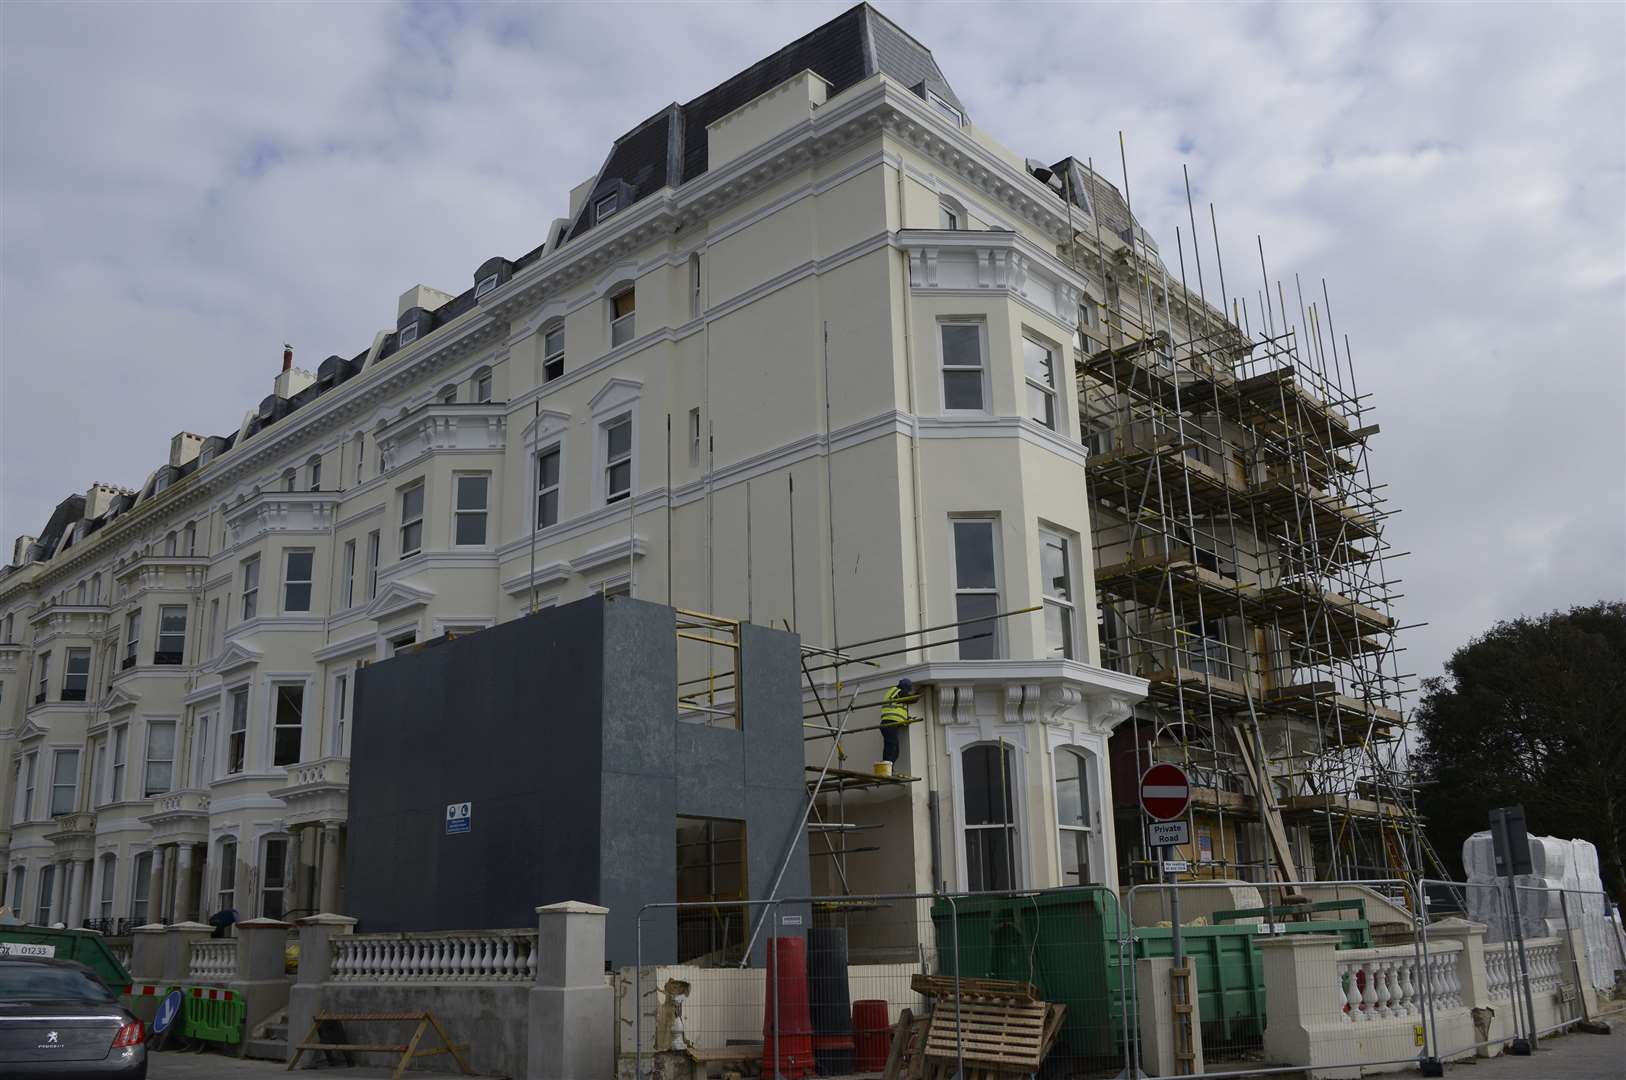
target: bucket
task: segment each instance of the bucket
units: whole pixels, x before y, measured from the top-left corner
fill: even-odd
[[[855,1069],[859,1072],[878,1072],[884,1070],[890,1047],[891,1027],[889,1023],[889,1004],[883,999],[864,999],[854,1003],[853,1011],[855,1035]]]
[[[891,762],[885,761],[879,761],[874,764],[873,773],[879,777],[891,777],[893,774],[893,767]]]
[[[806,941],[799,937],[772,938],[767,963],[764,1006],[764,1047],[762,1070],[765,1077],[782,1077],[786,1080],[799,1080],[813,1073],[812,1027],[809,1010]],[[775,988],[777,988],[777,1041],[775,1037],[776,1024]]]

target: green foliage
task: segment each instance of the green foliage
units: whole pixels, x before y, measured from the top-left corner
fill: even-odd
[[[1414,758],[1422,782],[1418,804],[1440,855],[1459,872],[1462,842],[1469,834],[1486,828],[1489,808],[1522,802],[1532,834],[1587,839],[1597,846],[1605,886],[1618,898],[1626,898],[1626,603],[1607,602],[1500,623],[1455,652],[1446,665],[1447,677],[1426,680],[1415,720],[1422,742]]]

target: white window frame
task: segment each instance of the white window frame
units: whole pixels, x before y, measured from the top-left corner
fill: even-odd
[[[367,564],[367,585],[366,596],[368,600],[375,598],[377,594],[381,549],[381,530],[373,530],[368,533]]]
[[[93,740],[91,746],[92,760],[90,808],[97,809],[107,801],[106,796],[108,753],[108,737],[104,735]]]
[[[207,711],[196,715],[194,727],[193,772],[190,782],[193,787],[213,781],[211,756],[213,729],[213,714]]]
[[[32,821],[37,779],[38,751],[32,751],[22,757],[18,770],[20,781],[17,788],[19,797],[16,801],[14,819],[18,822]]]
[[[236,908],[236,884],[239,843],[235,835],[228,834],[220,838],[216,843],[216,856],[218,864],[215,884],[217,912]]]
[[[141,632],[141,609],[138,607],[127,613],[125,620],[125,638],[120,670],[125,670],[135,666],[139,661],[139,651]]]
[[[1096,752],[1090,748],[1072,744],[1051,747],[1052,791],[1056,809],[1058,884],[1063,887],[1107,883],[1101,860],[1099,800],[1100,795]],[[1065,755],[1076,761],[1078,769],[1080,802],[1087,825],[1063,823],[1060,818],[1061,761]],[[1078,835],[1084,836],[1087,866],[1079,881],[1067,881],[1064,854],[1069,839]],[[1100,881],[1085,880],[1093,876]]]
[[[703,253],[697,250],[690,254],[688,262],[689,273],[690,319],[701,317],[705,311],[703,294],[704,290]]]
[[[963,622],[965,618],[960,611],[960,597],[965,596],[994,596],[994,614],[999,613],[1004,590],[1003,560],[1001,540],[1001,518],[996,514],[967,513],[951,515],[949,536],[951,563],[954,568],[952,579],[956,620]],[[958,529],[963,525],[982,525],[989,529],[991,540],[994,580],[993,587],[961,585],[959,571]],[[990,618],[993,629],[993,659],[1003,658],[1006,654],[1002,624],[1003,620]],[[982,647],[982,640],[959,642],[962,659],[989,659],[985,657],[965,657],[964,652],[967,646]],[[959,627],[958,633],[964,635],[971,632],[972,625]]]
[[[1039,529],[1040,546],[1039,557],[1040,591],[1042,599],[1041,622],[1044,646],[1046,658],[1079,659],[1078,586],[1076,547],[1073,536],[1061,530],[1041,525]],[[1052,592],[1052,580],[1045,570],[1045,553],[1048,544],[1059,545],[1063,560],[1063,574],[1068,595],[1062,596]],[[1059,611],[1064,631],[1063,650],[1059,657],[1051,652],[1049,612],[1053,609]]]
[[[594,207],[594,224],[600,223],[612,216],[620,209],[619,202],[619,192],[612,192],[595,200]]]
[[[343,564],[344,578],[343,607],[347,610],[354,606],[354,592],[357,550],[357,540],[353,538],[344,542],[343,549]]]
[[[398,541],[398,559],[403,560],[418,555],[423,551],[424,539],[426,484],[423,477],[398,487],[396,500],[399,514]],[[408,518],[407,498],[415,490],[418,496],[418,505],[415,517]],[[416,546],[407,551],[407,532],[412,525],[417,525]]]
[[[320,454],[311,456],[307,464],[307,474],[309,485],[308,491],[319,492],[321,488],[322,459]]]
[[[945,115],[954,120],[957,126],[964,126],[965,120],[963,111],[940,95],[928,88],[925,91],[928,102]]]
[[[436,396],[436,402],[440,404],[458,404],[458,392],[456,384],[449,384],[440,390]]]
[[[546,326],[542,330],[543,372],[543,383],[550,382],[562,377],[565,373],[565,366],[567,351],[567,341],[564,323],[559,321]],[[553,349],[551,341],[557,334],[557,348]],[[557,372],[550,372],[549,368],[558,367]]]
[[[177,665],[184,665],[186,658],[186,641],[189,621],[189,604],[165,604],[158,607],[158,628],[155,645],[154,664],[157,665],[159,655],[173,652],[178,656]],[[166,634],[164,627],[165,611],[172,612],[179,611],[182,625],[178,633],[173,631]],[[170,650],[164,648],[166,638],[172,639],[179,638],[179,648]]]
[[[606,310],[608,318],[609,344],[612,349],[631,341],[636,337],[636,312],[637,306],[636,285],[628,283],[625,287],[620,287],[606,296]],[[617,303],[622,297],[631,297],[631,309],[619,316],[615,314]]]
[[[418,322],[414,321],[398,332],[397,350],[403,349],[417,340],[419,332]]]
[[[56,897],[55,880],[57,876],[57,863],[46,863],[38,874],[36,925],[46,927],[51,926],[54,904]],[[22,910],[19,904],[18,910]]]
[[[178,749],[178,724],[173,720],[148,720],[143,758],[143,798],[153,798],[175,790],[175,756]],[[169,758],[154,758],[154,731],[161,728],[168,728],[170,732]],[[154,765],[167,764],[169,771],[168,783],[160,789],[154,789],[153,780]]]
[[[44,650],[38,654],[36,663],[38,670],[38,676],[35,703],[40,704],[48,700],[49,684],[49,674],[51,650]]]
[[[488,471],[461,471],[453,473],[452,494],[452,547],[482,549],[491,547],[491,500],[493,491],[492,474]],[[461,506],[463,487],[466,480],[482,480],[485,488],[483,504],[477,508]],[[465,543],[459,538],[460,526],[465,518],[477,518],[481,521],[481,539],[475,542]]]
[[[196,548],[197,527],[196,522],[189,522],[185,528],[183,535],[185,540],[186,554],[189,557],[195,557],[197,553]]]
[[[87,647],[70,647],[64,650],[64,665],[62,686],[59,692],[59,699],[65,701],[71,700],[88,701],[92,656],[92,650]],[[69,694],[75,689],[71,681],[77,678],[82,682],[77,688],[80,692],[79,698],[70,698]],[[74,671],[76,658],[83,661],[83,670],[79,672]]]
[[[79,789],[79,776],[81,752],[78,748],[58,748],[53,751],[49,806],[49,817],[53,818],[73,813],[78,809]],[[72,767],[67,783],[63,783],[60,774],[64,761],[71,757]],[[65,788],[67,792],[67,809],[58,809],[58,793]]]
[[[109,754],[109,784],[106,803],[122,802],[125,794],[130,739],[128,723],[112,727]]]
[[[98,857],[100,877],[99,882],[100,891],[97,898],[98,918],[105,921],[112,921],[115,891],[115,882],[118,860],[115,852],[107,852]]]
[[[359,485],[364,479],[364,472],[366,437],[364,432],[356,432],[353,437],[355,449],[354,482]]]
[[[1004,830],[1011,835],[1010,850],[1014,865],[1011,884],[1012,889],[1025,889],[1029,871],[1024,844],[1028,832],[1024,805],[1026,755],[1019,736],[1009,732],[982,733],[974,729],[963,736],[964,741],[950,747],[954,766],[951,780],[954,793],[957,840],[957,865],[960,888],[969,891],[974,887],[970,877],[970,841],[972,832]],[[979,748],[999,750],[1001,733],[1008,763],[1011,794],[1008,812],[1010,820],[1002,823],[968,825],[968,801],[965,782],[966,753]]]
[[[139,925],[147,925],[154,916],[150,891],[153,857],[153,850],[149,850],[134,853],[131,862],[130,902],[129,910],[131,921]],[[136,915],[139,906],[140,916]]]
[[[942,410],[945,415],[989,415],[991,411],[990,355],[988,330],[986,320],[974,317],[944,317],[937,320],[937,336],[939,379],[938,383],[941,395]],[[949,405],[948,374],[973,371],[972,365],[949,363],[943,329],[950,326],[970,326],[976,328],[979,352],[979,363],[975,368],[979,376],[980,398],[981,404],[976,409]]]
[[[259,555],[255,554],[243,559],[240,564],[241,598],[242,621],[247,621],[256,617],[258,610],[259,576],[261,560]]]
[[[492,401],[493,389],[493,373],[488,367],[477,370],[473,378],[474,388],[474,402],[479,403],[488,403]]]
[[[635,489],[636,474],[635,416],[632,409],[617,413],[599,422],[598,429],[602,467],[600,474],[604,505],[610,505],[631,498]],[[610,449],[611,431],[624,423],[628,429],[626,453],[612,457]],[[612,471],[624,463],[627,467],[627,484],[624,491],[612,491]]]
[[[939,195],[939,228],[945,231],[964,231],[968,225],[966,207],[956,199],[947,195]]]
[[[243,685],[228,689],[226,696],[226,707],[223,713],[222,731],[227,737],[221,740],[221,754],[223,759],[220,773],[226,776],[240,775],[247,771],[248,732],[251,704],[249,686]],[[241,760],[237,768],[233,768],[233,749],[241,740]]]
[[[315,548],[296,547],[283,549],[282,568],[281,611],[285,614],[305,614],[311,611],[314,603],[315,557]],[[293,576],[293,561],[296,556],[308,556],[310,561],[309,578],[297,578]],[[303,607],[294,607],[290,601],[290,589],[301,586],[307,590]]]
[[[500,277],[499,272],[493,272],[480,280],[475,286],[475,299],[479,300],[496,288]]]
[[[333,714],[331,755],[342,756],[346,753],[345,746],[345,738],[351,703],[351,694],[357,668],[349,667],[334,673],[332,700]]]
[[[310,697],[308,680],[285,679],[271,681],[268,709],[266,760],[272,768],[290,768],[303,760],[303,739],[306,727],[306,715]],[[300,694],[299,709],[299,723],[295,725],[279,724],[279,703],[282,690],[298,688]],[[295,727],[299,734],[295,758],[291,761],[277,762],[277,745],[279,731]]]
[[[1030,332],[1024,332],[1022,339],[1023,354],[1022,359],[1024,383],[1027,390],[1038,393],[1048,405],[1049,421],[1032,414],[1031,402],[1024,402],[1031,407],[1024,408],[1024,416],[1036,423],[1058,433],[1064,433],[1064,423],[1062,417],[1062,395],[1056,375],[1056,370],[1060,349],[1049,341]],[[1028,370],[1027,356],[1029,344],[1048,353],[1050,370],[1048,384]]]
[[[534,480],[533,521],[533,529],[540,530],[551,527],[563,519],[562,491],[564,475],[563,441],[558,439],[539,447],[532,454]],[[551,454],[557,457],[556,479],[552,485],[543,485],[542,459]],[[543,497],[549,494],[555,495],[553,521],[545,523],[541,520]]]

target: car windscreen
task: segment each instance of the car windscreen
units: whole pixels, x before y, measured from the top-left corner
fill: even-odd
[[[106,986],[89,973],[71,968],[25,963],[0,963],[0,1005],[33,1002],[58,1001],[110,1004],[116,1000]]]

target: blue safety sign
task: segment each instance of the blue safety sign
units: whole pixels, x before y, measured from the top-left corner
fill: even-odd
[[[171,992],[162,999],[153,1021],[152,1028],[154,1034],[159,1034],[168,1029],[178,1016],[182,1008],[183,996],[182,991],[177,989]]]
[[[446,805],[445,831],[446,835],[463,834],[470,832],[472,820],[472,802],[462,802]]]

